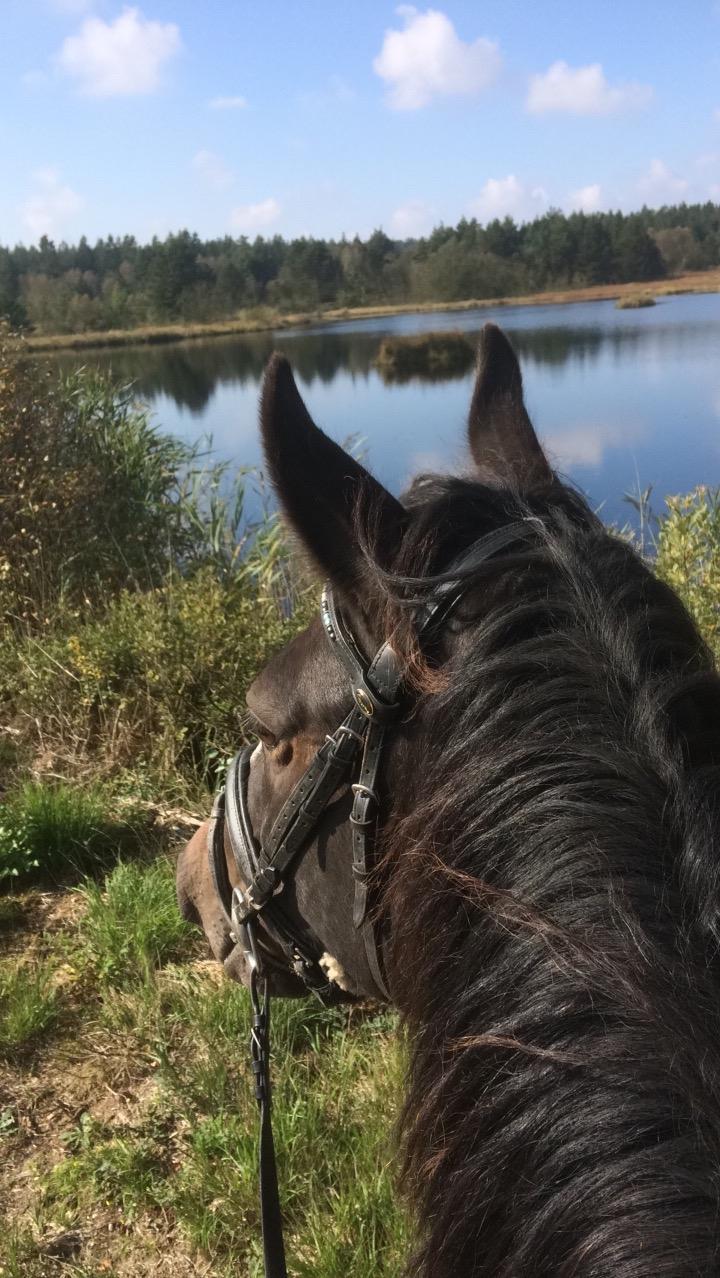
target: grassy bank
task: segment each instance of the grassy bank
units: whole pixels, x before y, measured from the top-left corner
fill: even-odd
[[[287,556],[281,530],[271,518],[249,528],[243,516],[242,487],[179,444],[158,435],[128,389],[116,389],[85,373],[59,383],[5,342],[0,348],[0,492],[4,521],[0,597],[4,626],[0,673],[0,1274],[4,1278],[226,1278],[260,1274],[254,1103],[246,1056],[248,1005],[244,992],[224,981],[198,933],[179,918],[174,899],[174,853],[207,811],[222,761],[241,739],[245,687],[269,654],[302,624],[316,601]],[[407,1223],[392,1191],[391,1130],[401,1085],[403,1054],[391,1016],[373,1010],[327,1011],[310,1001],[278,1004],[274,1019],[276,1129],[293,1278],[336,1278],[342,1274],[397,1278],[406,1252]],[[681,592],[720,654],[720,500],[706,490],[670,501],[657,530],[658,570]]]
[[[431,313],[512,306],[550,305],[586,301],[622,299],[637,293],[638,285],[630,283],[538,292],[530,295],[506,296],[493,299],[469,299],[459,302],[425,303],[326,309],[302,313],[285,313],[266,308],[241,313],[235,319],[219,322],[153,326],[71,334],[27,335],[28,349],[39,351],[112,347],[140,344],[159,344],[290,328],[407,313]],[[720,292],[720,270],[713,270],[692,272],[642,285],[644,290],[656,297],[685,293]]]

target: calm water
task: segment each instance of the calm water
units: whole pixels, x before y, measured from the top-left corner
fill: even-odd
[[[491,317],[501,324],[511,337],[522,361],[529,412],[554,464],[582,488],[607,519],[625,522],[631,514],[622,494],[652,485],[656,509],[665,494],[686,491],[698,484],[720,485],[720,295],[688,296],[661,299],[653,310],[619,311],[609,302],[390,317],[280,333],[212,340],[208,342],[60,357],[63,365],[92,362],[134,380],[164,429],[191,440],[210,434],[216,455],[247,466],[260,463],[257,427],[258,392],[263,365],[274,346],[287,353],[314,419],[338,440],[361,436],[365,456],[376,474],[396,492],[418,469],[451,470],[465,466],[464,429],[472,376],[430,383],[417,381],[388,387],[372,365],[380,340],[387,335],[450,327],[474,333]]]

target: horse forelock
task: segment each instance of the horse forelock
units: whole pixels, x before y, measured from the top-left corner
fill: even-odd
[[[720,888],[720,684],[709,654],[680,602],[622,539],[604,532],[576,495],[561,489],[532,501],[459,481],[426,483],[394,580],[382,573],[389,618],[411,652],[410,581],[429,563],[434,572],[491,520],[539,515],[543,527],[528,546],[484,565],[470,584],[443,670],[414,710],[422,751],[404,777],[402,808],[386,833],[390,985],[411,1029],[410,1089],[402,1121],[406,1183],[424,1226],[411,1272],[424,1275],[665,1278],[716,1273],[720,1254],[720,974],[718,911]]]

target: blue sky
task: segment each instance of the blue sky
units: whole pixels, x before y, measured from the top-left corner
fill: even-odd
[[[720,0],[624,0],[623,5],[557,0],[440,1],[431,8],[363,0],[142,0],[131,6],[111,0],[3,0],[0,27],[0,243],[131,233],[143,239],[186,226],[202,234],[366,235],[379,224],[393,235],[420,234],[439,222],[455,223],[462,215],[530,217],[548,207],[623,208],[720,197]]]

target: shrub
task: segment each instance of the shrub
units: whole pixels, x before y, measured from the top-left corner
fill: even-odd
[[[660,522],[657,543],[657,571],[677,592],[695,618],[705,638],[720,660],[720,490],[700,486],[692,494],[667,498],[667,514]]]
[[[162,588],[140,594],[121,592],[100,616],[68,631],[59,629],[41,641],[32,636],[19,640],[14,649],[0,656],[0,703],[4,702],[6,719],[20,725],[27,748],[51,758],[53,769],[64,774],[115,774],[126,769],[147,773],[169,793],[182,788],[181,776],[193,782],[214,782],[216,760],[234,751],[241,737],[239,714],[247,685],[273,650],[291,635],[301,616],[286,621],[277,605],[257,584],[242,577],[224,581],[209,567],[188,579],[172,578]]]
[[[53,618],[60,600],[78,609],[123,587],[143,588],[161,582],[171,565],[198,552],[203,540],[188,499],[186,472],[192,468],[197,451],[155,429],[130,386],[116,386],[96,372],[81,370],[61,380],[33,362],[20,359],[21,349],[0,333],[0,511],[3,517],[0,556],[0,607],[11,624],[37,628]]]

